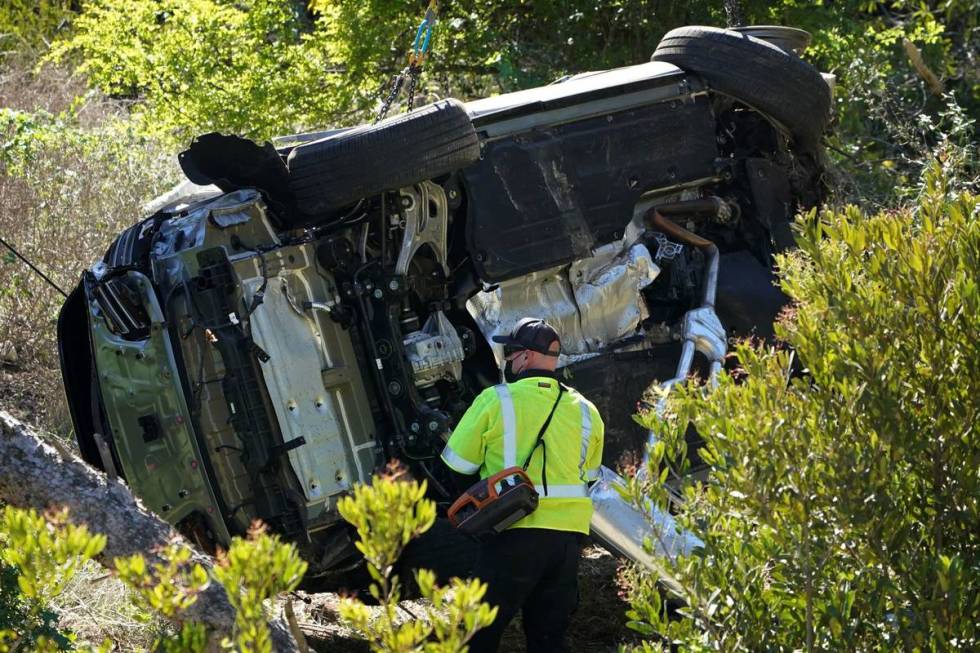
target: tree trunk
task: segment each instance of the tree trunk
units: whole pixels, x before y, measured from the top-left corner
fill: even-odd
[[[107,535],[107,544],[98,561],[108,567],[114,558],[140,553],[150,564],[163,561],[158,552],[170,543],[191,547],[189,543],[166,523],[144,507],[120,480],[111,480],[70,453],[60,451],[42,440],[30,429],[5,412],[0,411],[0,499],[11,505],[43,511],[49,508],[68,507],[71,521],[86,524],[90,530]],[[197,621],[209,627],[213,639],[232,632],[235,614],[222,585],[212,582],[192,606],[181,615],[183,619]],[[298,650],[286,624],[277,619],[269,623],[274,644],[278,651],[293,652]],[[193,549],[193,561],[210,570],[215,560]]]

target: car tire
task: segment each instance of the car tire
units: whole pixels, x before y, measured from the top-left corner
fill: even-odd
[[[702,77],[712,89],[734,98],[767,115],[787,128],[797,143],[808,150],[817,144],[830,117],[831,92],[818,70],[800,59],[763,40],[730,30],[701,26],[691,26],[673,29],[665,35],[650,60],[667,62]]]
[[[299,210],[308,215],[322,214],[348,205],[362,198],[443,175],[466,166],[479,158],[480,150],[478,138],[464,105],[456,99],[446,99],[377,123],[360,127],[326,138],[296,147],[288,156],[289,183]]]

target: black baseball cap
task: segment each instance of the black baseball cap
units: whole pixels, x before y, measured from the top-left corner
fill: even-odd
[[[560,339],[557,331],[550,325],[540,318],[525,317],[516,323],[509,335],[498,335],[491,337],[494,342],[505,345],[505,355],[508,349],[515,350],[528,349],[548,356],[558,356],[558,354],[549,350],[553,342],[559,342],[560,351]]]

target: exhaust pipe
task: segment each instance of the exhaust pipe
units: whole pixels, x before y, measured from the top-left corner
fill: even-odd
[[[668,588],[678,592],[679,588],[664,561],[674,561],[678,555],[687,555],[704,543],[693,534],[679,529],[673,516],[655,506],[648,506],[644,512],[624,499],[620,492],[627,482],[612,470],[604,466],[600,470],[600,479],[590,487],[589,494],[593,502],[593,513],[590,525],[592,534],[607,547],[643,566],[658,576]],[[674,377],[660,384],[665,392],[675,385],[687,381],[696,351],[702,352],[710,362],[709,381],[715,382],[727,350],[726,333],[714,311],[720,254],[714,243],[691,232],[666,218],[663,213],[674,215],[713,215],[723,219],[730,207],[718,198],[705,198],[655,207],[646,215],[650,226],[682,242],[700,249],[707,256],[707,272],[702,290],[701,305],[685,314],[682,323],[683,346]],[[638,474],[645,475],[650,451],[658,438],[651,430]],[[665,396],[654,408],[661,415],[665,408]],[[652,550],[649,554],[644,545],[647,540],[652,544]]]
[[[682,215],[681,207],[690,204],[692,213],[712,212],[719,216],[728,209],[727,204],[716,198],[708,198],[688,202],[680,202],[652,209],[646,216],[650,225],[675,239],[700,249],[707,257],[707,271],[702,290],[701,306],[686,313],[682,323],[683,342],[682,351],[674,377],[661,385],[665,390],[687,379],[692,364],[695,351],[701,351],[710,361],[709,380],[713,382],[722,365],[727,349],[726,333],[714,310],[716,297],[720,253],[714,243],[691,232],[664,217],[659,208]],[[658,412],[662,412],[664,399],[658,402]],[[649,444],[653,444],[652,433]]]

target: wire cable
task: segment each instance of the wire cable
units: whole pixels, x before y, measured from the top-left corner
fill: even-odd
[[[0,243],[6,247],[19,259],[27,265],[37,274],[52,287],[60,293],[63,297],[68,298],[68,294],[57,285],[46,275],[26,258],[18,252],[15,248],[2,238],[0,238]]]

